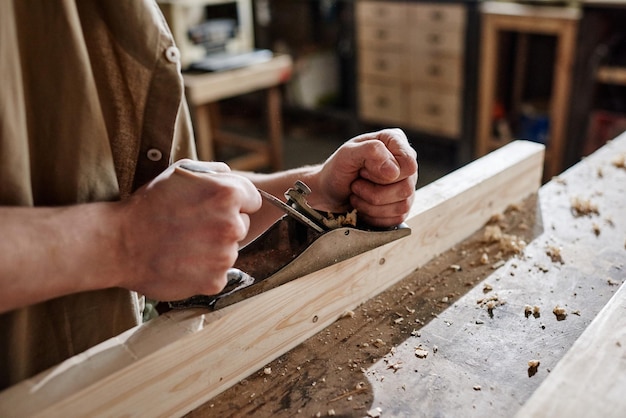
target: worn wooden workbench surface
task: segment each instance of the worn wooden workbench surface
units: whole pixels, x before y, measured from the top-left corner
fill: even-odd
[[[509,210],[505,216],[490,226],[497,225],[516,242],[518,237],[530,241],[522,253],[508,257],[507,251],[516,248],[485,242],[485,229],[414,273],[386,292],[364,304],[325,330],[193,412],[188,416],[377,416],[512,416],[518,411],[626,279],[626,135],[622,135],[595,154],[542,187],[538,195]],[[558,306],[564,309],[567,316],[558,318],[552,311]],[[541,362],[536,370],[530,370],[528,364],[532,359]],[[536,312],[525,312],[531,306]]]

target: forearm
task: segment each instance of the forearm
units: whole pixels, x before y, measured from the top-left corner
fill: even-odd
[[[57,208],[32,208],[0,207],[0,229],[2,236],[0,246],[0,312],[6,311],[63,295],[78,292],[114,286],[119,275],[115,270],[119,264],[119,260],[115,260],[119,251],[115,225],[112,224],[114,203],[95,203]]]

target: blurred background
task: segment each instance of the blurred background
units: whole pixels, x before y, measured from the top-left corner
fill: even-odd
[[[401,127],[419,153],[420,187],[514,139],[526,139],[547,145],[544,180],[558,174],[626,129],[626,5],[620,1],[526,1],[522,2],[338,0],[158,0],[181,50],[186,85],[202,158],[228,160],[242,168],[268,171],[320,162],[351,136],[387,127]],[[258,158],[245,161],[238,159],[240,152],[258,153]],[[262,141],[250,146],[245,138]]]

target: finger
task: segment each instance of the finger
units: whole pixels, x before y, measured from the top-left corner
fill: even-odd
[[[364,199],[357,195],[350,195],[350,203],[353,208],[357,209],[359,216],[363,215],[367,215],[371,217],[387,218],[388,217],[403,217],[407,215],[411,207],[411,205],[414,197],[410,196],[404,199],[396,200],[390,200],[383,203],[372,203]]]
[[[200,173],[206,173],[210,174],[219,173],[227,173],[231,171],[229,166],[227,164],[220,162],[213,162],[197,161],[188,159],[184,159],[176,162],[174,166],[183,168],[189,171]]]
[[[417,172],[417,153],[409,143],[404,133],[399,129],[387,129],[382,131],[369,134],[364,134],[353,139],[353,142],[366,147],[361,150],[363,152],[356,154],[354,158],[363,158],[363,169],[358,173],[363,177],[379,183],[383,184],[405,178],[410,176]]]
[[[346,171],[357,174],[362,177],[377,183],[386,184],[396,181],[400,173],[400,168],[392,153],[388,150],[382,142],[376,139],[369,139],[348,143],[340,150],[344,153],[342,157],[346,165],[345,167]]]
[[[207,198],[215,198],[215,204],[222,210],[226,211],[234,209],[238,212],[253,213],[257,211],[261,208],[262,202],[261,196],[257,189],[251,181],[239,175],[232,173],[226,164],[218,163],[204,163],[200,165],[196,165],[194,161],[188,164],[184,163],[175,166],[174,173],[182,175],[189,179],[193,179],[205,183],[204,194]],[[212,168],[220,169],[225,171],[219,172],[211,170]],[[206,169],[208,171],[200,171]]]
[[[408,206],[404,203],[400,202],[382,206],[368,206],[367,202],[357,202],[358,198],[351,198],[351,202],[354,206],[358,206],[357,211],[359,223],[376,227],[393,227],[403,222],[409,213],[404,210]]]
[[[405,178],[417,172],[417,153],[413,147],[412,147],[403,131],[399,129],[388,129],[378,133],[376,138],[382,142],[393,156],[395,160],[398,164],[401,172],[398,178]]]
[[[387,185],[381,185],[362,179],[358,179],[353,182],[351,186],[352,195],[372,206],[381,206],[394,203],[406,201],[412,199],[414,194],[415,186],[414,176],[413,176],[395,183]]]

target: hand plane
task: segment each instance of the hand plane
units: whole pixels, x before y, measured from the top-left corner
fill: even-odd
[[[215,296],[197,295],[183,300],[168,302],[171,308],[179,309],[196,307],[214,309],[219,309],[261,293],[303,276],[380,246],[410,234],[410,228],[404,224],[386,229],[373,229],[359,224],[356,220],[356,212],[343,215],[324,214],[309,206],[305,199],[311,190],[303,183],[299,181],[285,193],[287,203],[268,193],[259,190],[264,199],[283,210],[285,214],[261,235],[253,241],[241,249],[234,267],[228,271],[228,282],[224,290]]]

